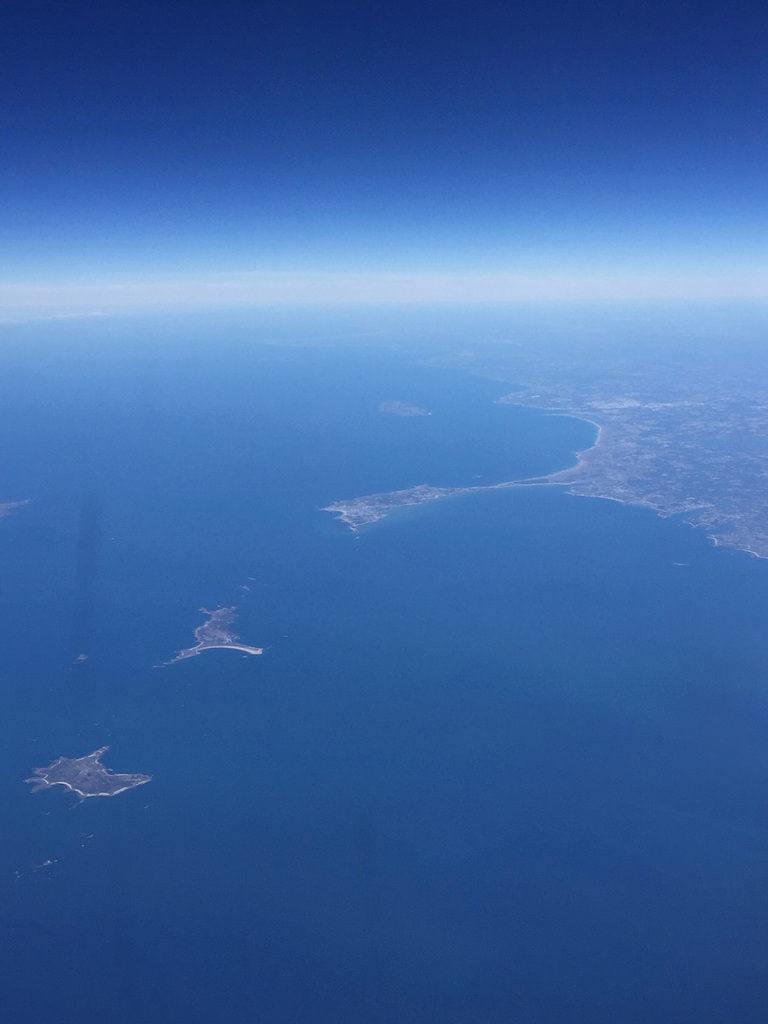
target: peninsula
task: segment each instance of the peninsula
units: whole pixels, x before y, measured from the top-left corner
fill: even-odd
[[[203,608],[199,610],[209,617],[207,621],[195,629],[194,634],[198,642],[193,647],[179,651],[175,657],[164,664],[172,664],[176,662],[199,654],[208,649],[219,648],[238,650],[250,655],[260,655],[264,652],[261,648],[238,644],[239,636],[229,631],[229,627],[236,617],[236,606],[232,607],[221,607],[214,611]]]
[[[352,499],[335,502],[321,509],[333,513],[335,518],[347,525],[353,532],[357,532],[360,526],[378,521],[397,508],[405,506],[416,505],[429,501],[469,492],[481,488],[440,488],[424,484],[407,489],[364,496]]]
[[[334,517],[346,525],[355,533],[362,526],[376,522],[398,508],[406,506],[415,506],[431,501],[457,496],[510,488],[555,485],[568,482],[560,479],[561,473],[555,473],[549,476],[500,482],[496,484],[447,488],[435,487],[424,484],[407,489],[368,495],[336,502],[320,510],[334,513]]]
[[[522,343],[487,344],[423,361],[427,366],[459,368],[508,386],[507,392],[494,400],[501,406],[522,406],[588,421],[594,429],[592,446],[573,453],[571,466],[542,477],[494,484],[495,488],[538,486],[562,487],[571,495],[601,498],[647,507],[663,517],[674,516],[705,531],[715,545],[732,548],[768,559],[768,429],[768,368],[761,345],[708,346],[701,344],[657,345],[650,342],[643,348],[615,344],[530,346]],[[325,508],[354,531],[401,507],[492,487],[449,488],[422,486],[334,502]]]
[[[62,756],[47,766],[35,769],[32,776],[24,781],[32,785],[33,792],[61,786],[75,793],[81,801],[89,797],[104,796],[112,796],[150,781],[152,776],[140,774],[117,774],[104,767],[100,762],[100,758],[109,748],[105,746],[84,757],[72,759]]]

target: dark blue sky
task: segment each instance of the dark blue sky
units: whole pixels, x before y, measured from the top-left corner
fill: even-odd
[[[0,271],[5,282],[97,281],[165,274],[232,274],[270,271],[522,273],[689,270],[754,275],[765,265],[768,114],[767,14],[759,4],[486,2],[247,3],[41,2],[7,4],[0,19],[3,151],[0,202],[4,240]]]

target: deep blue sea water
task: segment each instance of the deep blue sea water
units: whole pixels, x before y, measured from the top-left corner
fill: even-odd
[[[483,493],[404,510],[354,535],[319,508],[335,500],[420,484],[472,486],[563,469],[595,437],[592,425],[493,402],[509,385],[420,364],[415,356],[383,345],[297,346],[153,335],[147,326],[136,337],[20,330],[0,353],[0,500],[32,499],[0,525],[2,635],[0,787],[4,841],[0,864],[4,935],[0,1020],[21,1024],[399,1022],[546,1024],[763,1023],[768,1005],[768,563],[712,547],[703,534],[640,509],[543,488]],[[59,755],[81,756],[104,744],[109,768],[153,774],[150,785],[75,806],[62,791],[32,795],[23,779]],[[237,604],[242,640],[268,649],[261,659],[218,650],[165,668],[152,667],[192,643],[200,607]],[[401,418],[376,411],[386,399],[413,402],[433,411],[430,417]]]

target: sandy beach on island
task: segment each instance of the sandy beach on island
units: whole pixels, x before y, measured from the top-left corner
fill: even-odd
[[[264,648],[256,648],[244,645],[234,644],[206,644],[198,648],[192,649],[188,652],[188,656],[201,653],[206,650],[211,649],[227,649],[238,650],[253,655],[260,655],[264,653]]]

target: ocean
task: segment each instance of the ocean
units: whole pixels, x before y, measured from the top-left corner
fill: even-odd
[[[463,487],[542,475],[570,466],[596,433],[585,421],[495,402],[511,385],[428,364],[401,338],[259,337],[184,320],[107,322],[40,324],[8,328],[0,359],[0,501],[31,500],[0,523],[2,625],[0,787],[4,841],[0,860],[4,945],[0,984],[0,1019],[18,1024],[252,1023],[645,1024],[650,1021],[762,1024],[768,1004],[768,675],[768,563],[710,545],[704,533],[646,510],[544,487],[482,492],[403,509],[355,534],[320,508],[334,501],[423,484]],[[59,756],[80,757],[107,744],[104,764],[116,771],[150,773],[152,782],[109,799],[74,800],[61,789],[33,795],[24,779]],[[236,632],[264,656],[215,650],[158,668],[193,640],[201,611],[237,604]],[[414,402],[432,415],[403,417],[378,411],[382,401]]]

